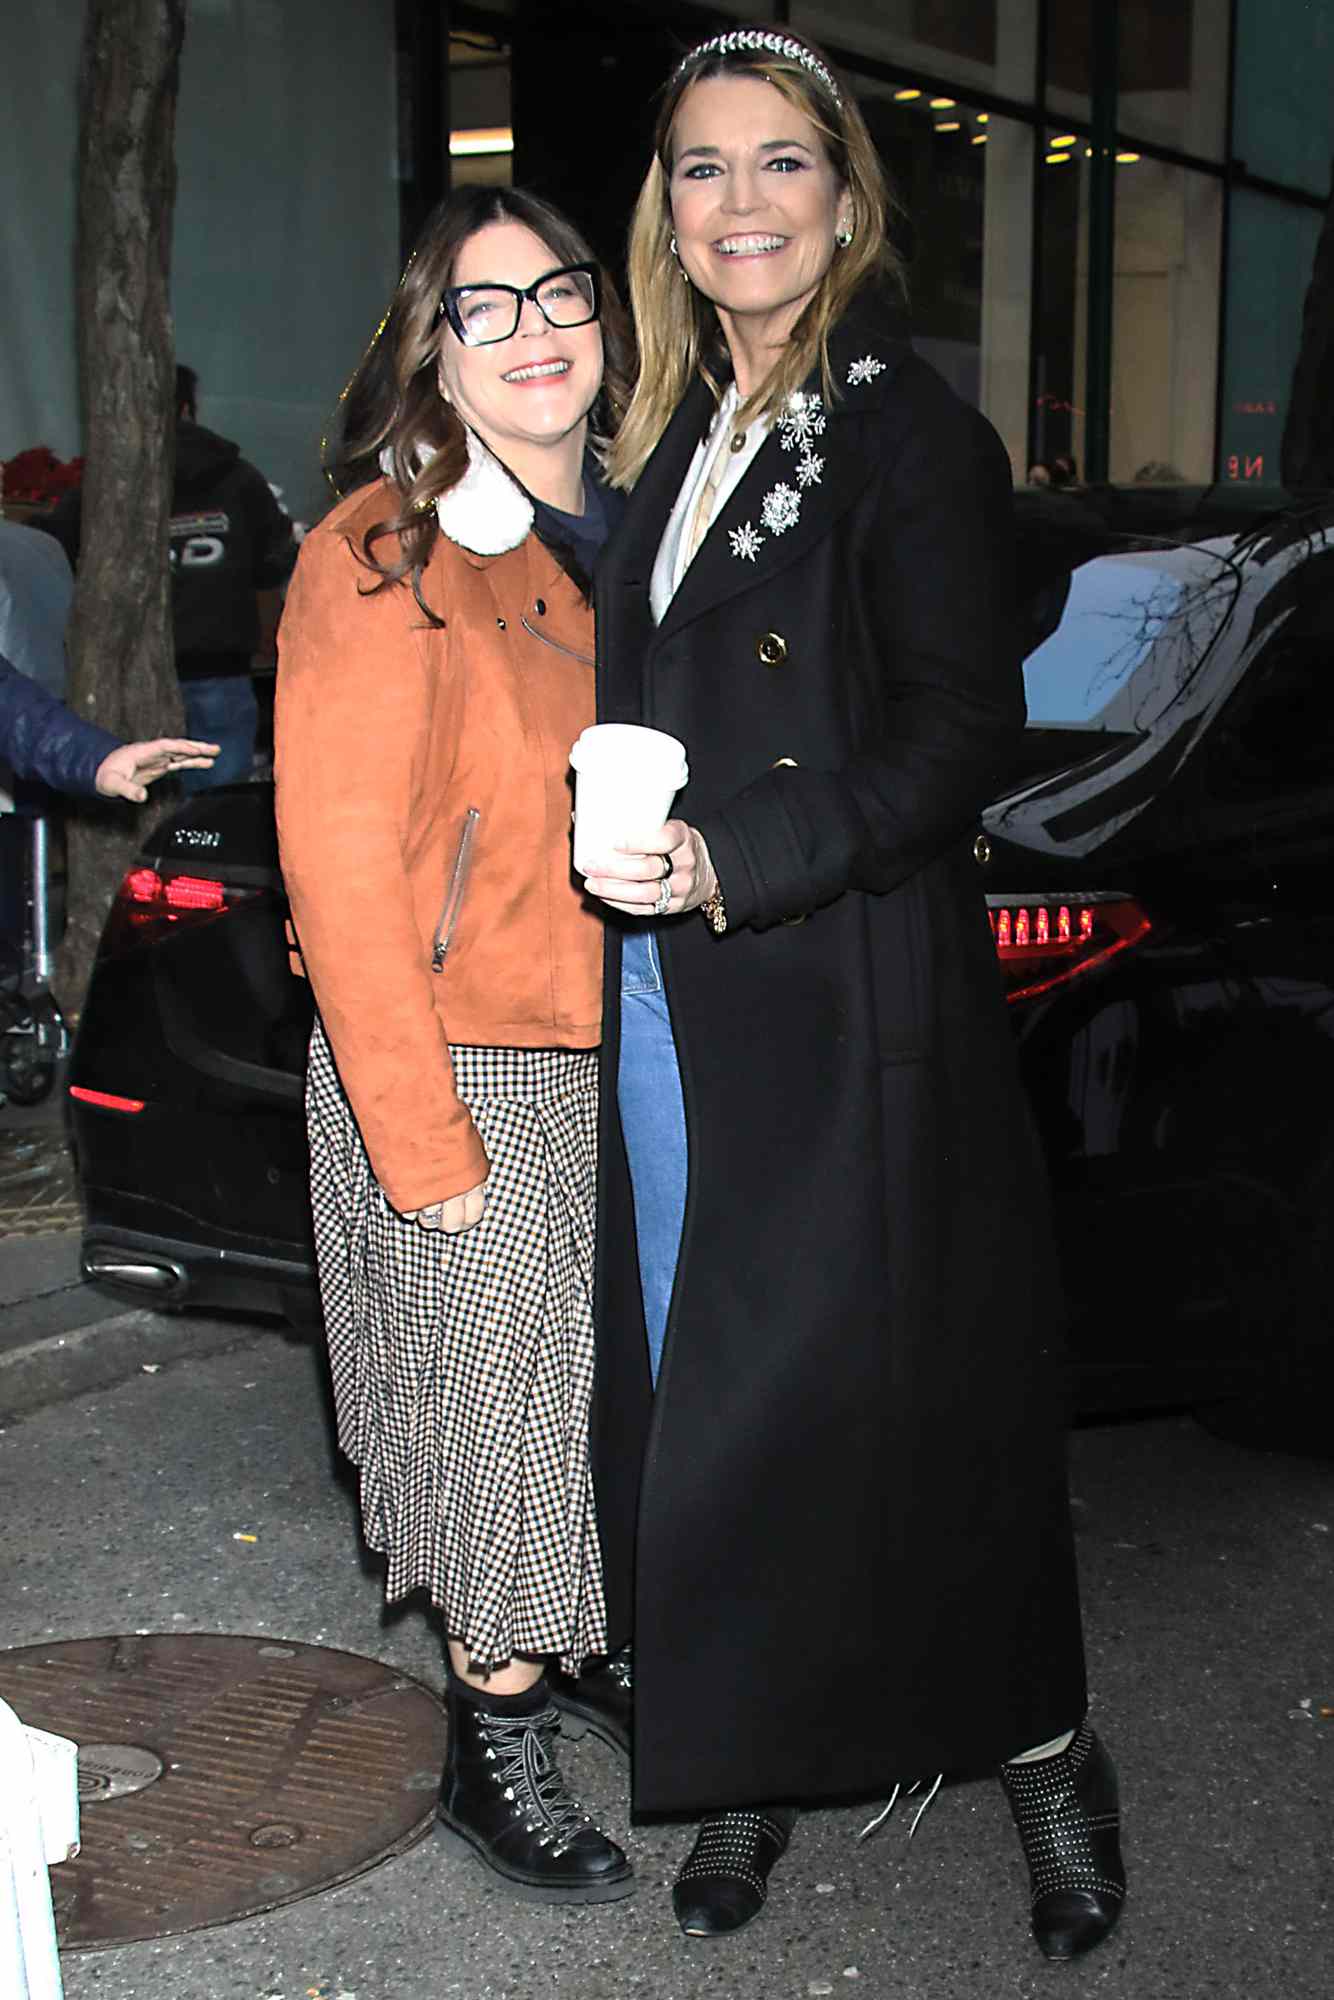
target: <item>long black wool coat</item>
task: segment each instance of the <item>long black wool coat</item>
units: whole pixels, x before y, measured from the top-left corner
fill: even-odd
[[[685,741],[692,775],[674,810],[704,832],[724,891],[730,928],[716,938],[698,912],[658,925],[687,1113],[690,1166],[683,1239],[658,1392],[649,1392],[628,1177],[615,1106],[620,940],[608,952],[594,1464],[613,1638],[636,1638],[635,1805],[650,1812],[883,1791],[899,1780],[988,1766],[1074,1726],[1085,1706],[1081,1639],[1053,1361],[1060,1312],[1044,1188],[1018,1084],[973,843],[979,810],[1001,785],[1023,721],[1022,680],[1012,626],[1009,468],[993,430],[868,309],[848,315],[831,344],[835,398],[826,403],[817,375],[717,516],[659,629],[651,622],[647,586],[663,526],[714,405],[703,383],[691,389],[645,472],[598,572],[600,718],[650,723]]]

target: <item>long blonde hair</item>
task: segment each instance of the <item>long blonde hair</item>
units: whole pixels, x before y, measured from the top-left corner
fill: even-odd
[[[634,484],[696,374],[708,382],[717,402],[722,393],[718,372],[722,336],[716,309],[685,278],[671,247],[670,186],[673,124],[684,94],[697,80],[740,75],[768,81],[814,124],[851,211],[852,243],[837,249],[823,280],[802,312],[773,368],[747,401],[742,418],[774,414],[820,362],[827,403],[835,397],[828,356],[828,337],[859,289],[876,275],[902,287],[902,262],[886,238],[886,216],[894,201],[867,126],[846,82],[837,78],[837,97],[799,57],[762,48],[717,50],[706,44],[675,70],[665,89],[654,141],[654,155],[636,202],[628,241],[629,290],[640,356],[637,382],[608,460],[609,482],[624,489]],[[833,69],[817,47],[783,27],[782,41],[799,43],[831,75]]]

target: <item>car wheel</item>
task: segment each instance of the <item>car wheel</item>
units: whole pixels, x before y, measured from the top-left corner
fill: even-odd
[[[14,1104],[22,1106],[34,1106],[48,1098],[54,1085],[56,1068],[54,1062],[35,1060],[24,1054],[7,1054],[4,1066],[4,1095]]]

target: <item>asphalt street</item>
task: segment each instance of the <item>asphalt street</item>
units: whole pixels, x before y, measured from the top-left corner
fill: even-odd
[[[1131,1900],[1114,1940],[1073,1968],[1046,1965],[1028,1938],[1020,1852],[994,1784],[946,1787],[910,1843],[900,1814],[867,1846],[854,1839],[867,1814],[849,1809],[807,1815],[757,1924],[730,1942],[684,1941],[674,1929],[666,1893],[688,1831],[628,1825],[624,1776],[616,1758],[588,1738],[567,1752],[568,1769],[591,1806],[630,1848],[640,1879],[634,1900],[588,1911],[522,1905],[432,1839],[344,1887],[224,1928],[64,1960],[68,2000],[534,2000],[690,2000],[695,1994],[790,2000],[828,1994],[970,2000],[1095,1993],[1110,2000],[1201,2000],[1244,1995],[1313,2000],[1330,1992],[1334,1682],[1334,1475],[1326,1464],[1248,1452],[1210,1438],[1185,1417],[1084,1429],[1073,1438],[1072,1457],[1096,1721],[1117,1754],[1125,1793]],[[24,1411],[0,1432],[3,1640],[8,1647],[119,1630],[253,1632],[336,1646],[382,1659],[439,1686],[439,1636],[417,1602],[384,1615],[377,1567],[359,1554],[355,1493],[331,1443],[320,1351],[270,1328],[178,1320],[166,1334],[124,1334],[120,1381],[82,1389],[77,1342],[27,1382]],[[859,1701],[852,1670],[829,1678],[829,1701]],[[977,1700],[986,1699],[985,1634],[978,1633]]]

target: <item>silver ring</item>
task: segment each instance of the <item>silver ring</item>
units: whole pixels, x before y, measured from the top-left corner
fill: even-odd
[[[667,913],[672,897],[672,891],[669,877],[664,877],[661,881],[657,897],[652,908],[652,914],[657,917]]]
[[[673,871],[673,862],[672,857],[668,854],[662,854],[660,858],[663,864],[661,878],[659,879],[665,880],[669,878]]]

